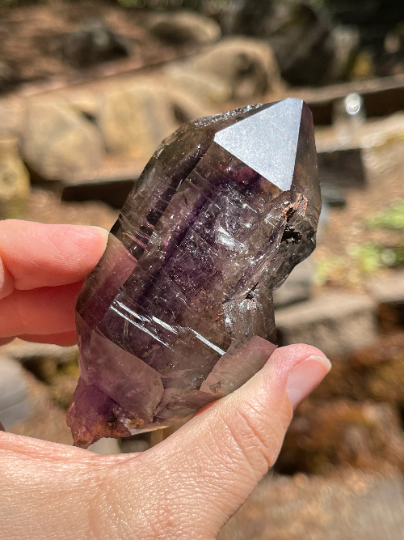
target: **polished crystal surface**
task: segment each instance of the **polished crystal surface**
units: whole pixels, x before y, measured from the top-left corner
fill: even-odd
[[[294,266],[310,254],[315,246],[315,236],[321,205],[311,110],[301,100],[287,99],[279,102],[252,106],[188,123],[164,141],[144,170],[136,188],[130,194],[110,235],[106,251],[97,267],[85,282],[76,306],[76,321],[80,352],[80,380],[68,413],[68,422],[77,445],[85,447],[101,437],[120,437],[166,426],[239,387],[261,368],[274,350],[275,330],[272,291],[284,281]]]

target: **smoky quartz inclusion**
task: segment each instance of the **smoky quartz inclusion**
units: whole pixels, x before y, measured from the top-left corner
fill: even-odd
[[[312,115],[306,104],[297,98],[248,107],[187,123],[162,143],[144,170],[136,188],[131,192],[109,237],[107,248],[99,264],[87,279],[78,299],[76,314],[81,376],[67,416],[76,445],[84,447],[102,437],[120,437],[169,425],[177,419],[190,415],[206,404],[237,389],[262,367],[274,349],[275,330],[272,291],[284,281],[294,266],[310,254],[315,246],[315,236],[321,205]]]

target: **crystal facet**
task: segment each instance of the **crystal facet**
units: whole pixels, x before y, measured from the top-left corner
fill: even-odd
[[[315,247],[315,235],[321,204],[311,110],[301,100],[287,99],[280,102],[252,106],[188,123],[163,142],[146,167],[136,188],[130,194],[110,235],[106,251],[95,270],[87,279],[78,299],[76,315],[81,377],[68,414],[68,421],[76,444],[85,447],[102,436],[119,437],[170,425],[175,420],[192,414],[204,405],[237,389],[262,367],[275,348],[271,342],[275,337],[272,291],[282,283],[296,264],[309,255]]]

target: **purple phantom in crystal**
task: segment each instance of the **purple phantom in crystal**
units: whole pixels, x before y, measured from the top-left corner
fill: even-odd
[[[187,123],[162,143],[146,167],[135,189],[130,193],[117,222],[112,229],[104,256],[83,286],[75,310],[80,353],[80,379],[67,418],[77,445],[85,447],[101,437],[119,437],[170,425],[177,419],[190,415],[206,404],[237,389],[262,367],[275,348],[271,341],[275,336],[272,291],[283,283],[293,267],[313,251],[321,204],[312,116],[306,104],[297,98],[278,102],[252,106]]]

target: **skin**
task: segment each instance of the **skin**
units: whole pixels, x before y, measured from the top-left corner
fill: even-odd
[[[108,540],[190,540],[213,540],[221,528],[246,499],[277,458],[295,406],[322,380],[330,366],[323,354],[316,348],[306,345],[296,345],[278,349],[260,372],[234,393],[208,406],[166,440],[144,453],[102,456],[81,449],[0,432],[0,540]],[[101,229],[66,225],[46,225],[11,220],[0,222],[0,339],[3,344],[16,336],[29,340],[69,345],[76,342],[74,327],[74,306],[84,278],[95,266],[105,249],[107,233]]]

